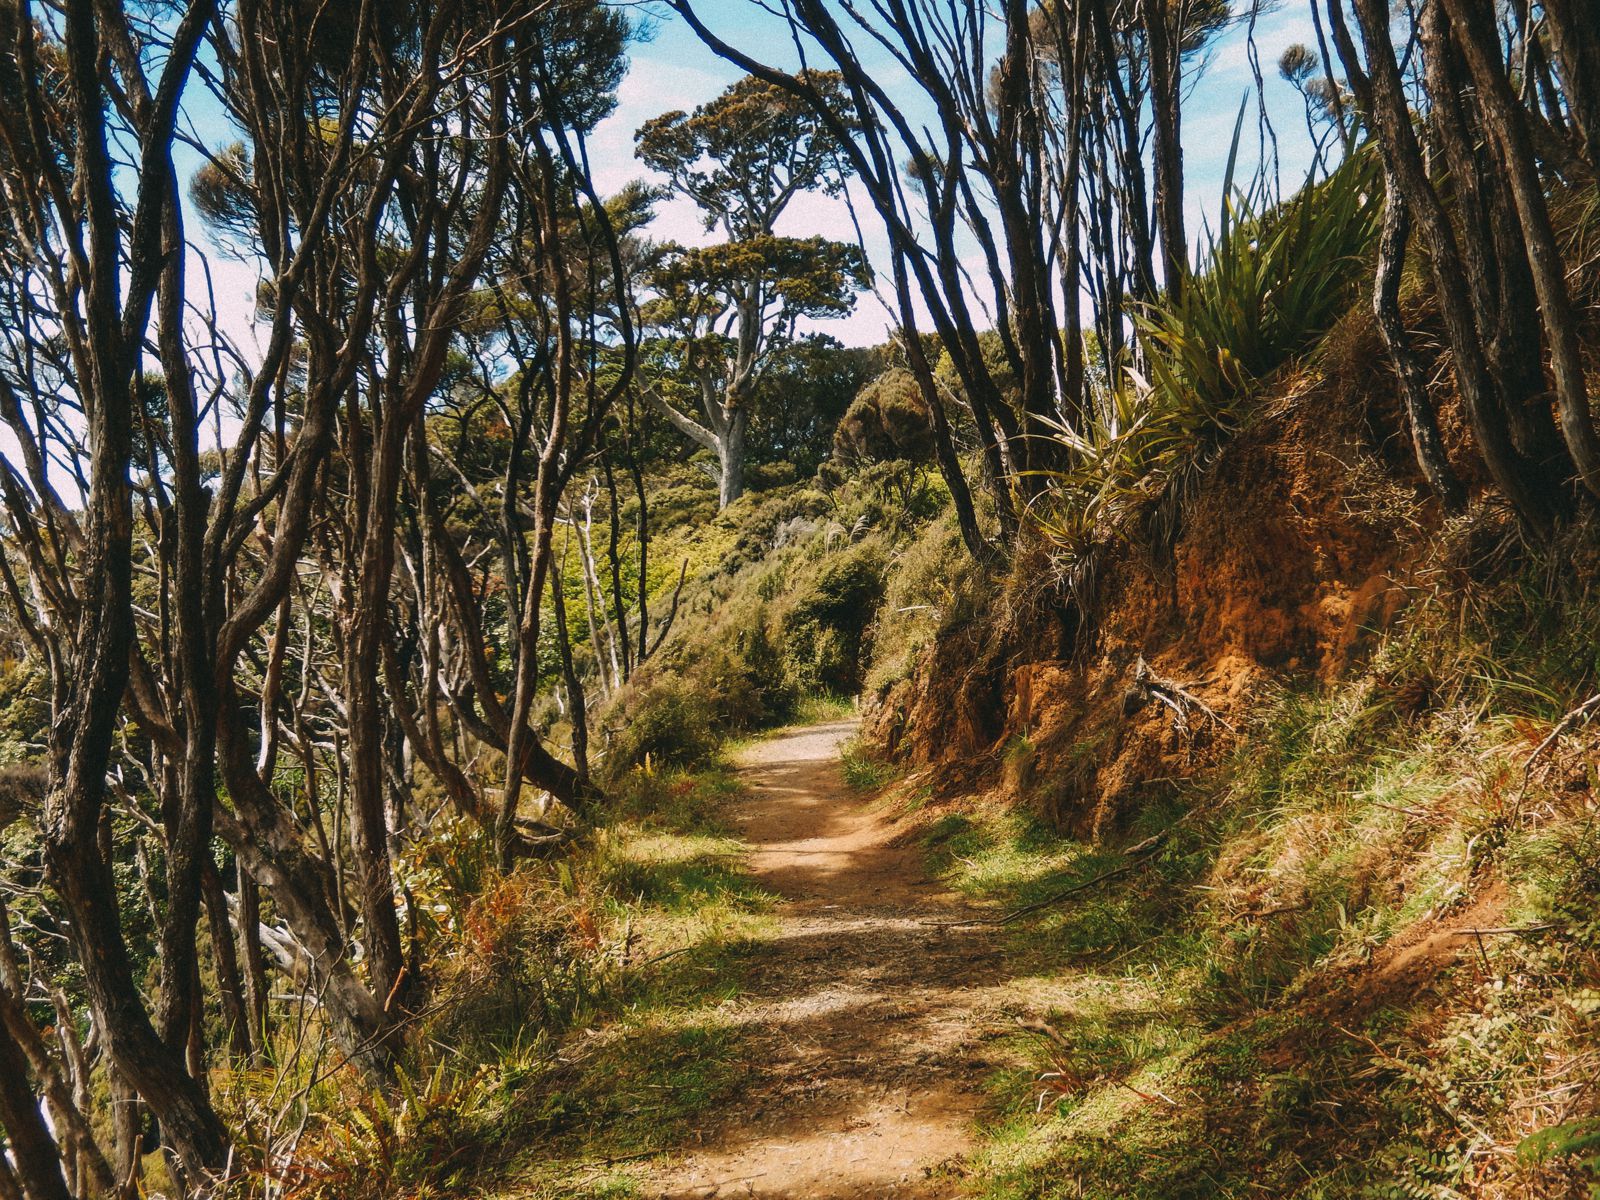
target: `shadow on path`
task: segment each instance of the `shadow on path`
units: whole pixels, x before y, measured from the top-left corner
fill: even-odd
[[[926,877],[918,849],[895,844],[892,823],[847,788],[838,764],[840,746],[856,731],[852,721],[790,731],[747,749],[739,765],[751,793],[739,812],[739,831],[749,846],[749,868],[762,884],[783,896],[776,933],[757,953],[754,982],[732,1020],[748,1032],[753,1079],[739,1110],[723,1112],[700,1133],[701,1144],[667,1163],[646,1182],[645,1195],[671,1200],[748,1196],[779,1200],[943,1199],[961,1191],[953,1166],[968,1148],[982,1080],[992,1070],[979,1036],[992,1027],[1007,977],[998,941],[990,929],[932,927],[924,921],[958,919],[973,912]]]

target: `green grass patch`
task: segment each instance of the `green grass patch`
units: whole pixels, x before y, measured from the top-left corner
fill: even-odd
[[[853,720],[857,714],[857,706],[854,697],[825,693],[814,693],[801,696],[795,707],[793,721],[795,725],[806,726]]]
[[[1008,1036],[1009,1065],[995,1076],[971,1187],[984,1200],[1065,1196],[1125,1200],[1268,1195],[1306,1199],[1584,1194],[1598,1183],[1596,1098],[1570,1082],[1600,1072],[1600,920],[1600,834],[1593,819],[1593,733],[1571,738],[1564,758],[1538,771],[1524,795],[1521,766],[1564,711],[1595,688],[1593,644],[1572,630],[1593,627],[1586,597],[1554,609],[1521,579],[1477,593],[1466,615],[1430,600],[1380,646],[1370,675],[1331,686],[1285,687],[1262,698],[1231,759],[1139,815],[1130,842],[1168,827],[1162,847],[1135,870],[1048,906],[1009,927],[1010,949],[1032,971],[1024,1012],[1056,1032]],[[945,813],[925,834],[931,863],[956,890],[1007,909],[1038,903],[1127,862],[1117,850],[1064,839],[1016,808],[977,802]],[[1435,947],[1407,970],[1396,946],[1476,918],[1469,906],[1492,894],[1491,924],[1535,930]]]
[[[876,751],[855,738],[842,749],[840,758],[841,769],[846,785],[856,792],[875,792],[886,786],[899,774],[899,768]]]

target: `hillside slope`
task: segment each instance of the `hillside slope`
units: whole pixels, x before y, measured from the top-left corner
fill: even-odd
[[[1023,1068],[996,1084],[994,1116],[973,1173],[983,1196],[1586,1196],[1594,1177],[1596,949],[1596,738],[1588,725],[1597,676],[1594,538],[1585,528],[1536,553],[1492,504],[1444,521],[1407,462],[1392,384],[1372,369],[1370,334],[1359,316],[1345,322],[1310,362],[1274,385],[1243,430],[1223,444],[1180,502],[1176,536],[1137,536],[1099,546],[1088,571],[1063,572],[1045,544],[1024,551],[1004,578],[972,577],[963,595],[901,597],[924,608],[927,644],[865,698],[868,735],[901,778],[890,790],[947,883],[1005,907],[1012,950],[1055,984],[1018,1051]]]

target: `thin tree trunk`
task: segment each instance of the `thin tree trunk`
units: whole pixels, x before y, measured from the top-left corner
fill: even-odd
[[[1343,91],[1335,73],[1321,14],[1320,2],[1313,2],[1310,6],[1315,38],[1329,96],[1330,103],[1342,144],[1347,152],[1353,145],[1354,134],[1346,111]]]
[[[5,1023],[0,1022],[0,1123],[4,1128],[23,1192],[28,1200],[73,1200],[62,1171],[62,1155],[47,1126],[37,1100],[28,1082],[28,1062]]]
[[[85,1113],[84,1097],[77,1095],[25,1010],[26,983],[11,938],[9,916],[4,901],[0,897],[0,1022],[26,1059],[36,1085],[46,1102],[53,1128],[78,1168],[75,1174],[88,1176],[101,1193],[109,1195],[116,1182]],[[63,1032],[70,1030],[70,1023],[63,1023]]]
[[[585,692],[574,666],[567,620],[564,590],[564,571],[555,570],[550,573],[550,588],[563,681],[567,690],[572,752],[577,773],[584,781],[589,778],[587,706]],[[640,635],[640,655],[644,655],[648,629],[642,627]]]
[[[932,366],[928,361],[921,338],[914,323],[915,314],[902,254],[893,250],[892,255],[897,299],[903,322],[901,340],[909,369],[916,380],[930,416],[936,458],[952,499],[952,505],[964,543],[975,561],[986,562],[993,558],[993,552],[979,526],[970,488],[959,458]]]
[[[1519,217],[1550,352],[1563,437],[1583,485],[1600,498],[1600,436],[1595,432],[1579,348],[1577,319],[1567,285],[1563,259],[1556,239],[1524,116],[1491,47],[1499,47],[1491,16],[1474,0],[1436,0],[1444,4],[1452,19],[1452,32],[1472,74],[1488,128],[1499,149]]]
[[[637,605],[639,614],[638,635],[638,660],[641,664],[649,656],[649,592],[649,547],[650,543],[649,510],[642,469],[633,441],[634,426],[630,424],[628,436],[628,468],[638,507],[636,534],[638,545],[638,590]]]
[[[1502,406],[1513,446],[1524,461],[1522,475],[1554,513],[1566,507],[1558,484],[1566,458],[1546,396],[1536,301],[1512,203],[1491,150],[1471,120],[1472,110],[1465,102],[1433,105],[1431,126],[1438,147],[1443,151],[1454,203],[1463,231],[1459,246],[1479,327],[1488,334],[1483,353]],[[1433,95],[1465,98],[1471,95],[1440,4],[1431,2],[1420,14],[1426,85]]]
[[[619,495],[613,466],[609,455],[602,455],[602,465],[608,492],[609,544],[609,570],[612,598],[613,617],[620,644],[622,673],[621,678],[623,682],[631,675],[634,665],[632,644],[629,632],[628,606],[625,601],[621,568],[620,546],[621,534]]]
[[[1417,359],[1404,325],[1398,296],[1410,226],[1404,198],[1386,175],[1386,205],[1379,245],[1373,297],[1374,314],[1395,369],[1411,433],[1416,461],[1425,481],[1449,514],[1464,510],[1467,496],[1444,451],[1427,385],[1426,375]]]
[[[240,1061],[248,1061],[253,1054],[250,1024],[222,879],[213,861],[208,861],[203,870],[202,891],[212,944],[213,960],[218,982],[218,996],[230,1052]]]
[[[306,954],[336,1041],[348,1061],[371,1079],[385,1082],[393,1073],[396,1021],[385,1005],[358,977],[350,960],[338,907],[329,898],[337,896],[337,867],[309,852],[297,827],[256,772],[242,716],[229,679],[224,678],[219,743],[223,773],[237,816],[219,810],[218,833],[228,842],[247,874],[270,890],[277,909]]]
[[[1553,526],[1550,513],[1525,481],[1482,355],[1482,340],[1471,305],[1470,293],[1454,232],[1430,180],[1415,135],[1389,36],[1389,13],[1382,0],[1355,0],[1366,49],[1373,118],[1388,174],[1395,181],[1428,241],[1437,294],[1449,336],[1458,383],[1480,450],[1492,476],[1526,526],[1543,539]],[[1330,0],[1336,38],[1348,71],[1359,70],[1353,46]]]
[[[1570,115],[1581,133],[1584,157],[1600,186],[1600,3],[1595,0],[1543,0],[1542,7],[1546,17]]]
[[[259,1063],[265,1059],[271,1043],[267,1004],[269,991],[266,962],[260,935],[260,896],[257,882],[239,861],[236,872],[238,903],[238,957],[240,962],[245,1009],[251,1041],[255,1049],[253,1059]]]
[[[1161,248],[1164,277],[1169,303],[1181,306],[1188,267],[1188,254],[1184,227],[1182,146],[1180,140],[1181,60],[1175,52],[1167,0],[1142,0],[1141,7],[1149,54],[1156,222]]]

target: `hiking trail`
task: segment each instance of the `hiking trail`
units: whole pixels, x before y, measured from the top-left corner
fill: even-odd
[[[789,730],[745,749],[737,763],[749,790],[735,817],[753,876],[782,897],[776,934],[757,953],[752,986],[740,1002],[738,1021],[748,1029],[752,1080],[737,1105],[714,1114],[690,1142],[648,1176],[642,1193],[663,1200],[751,1197],[773,1200],[940,1200],[958,1194],[961,1157],[972,1145],[970,1126],[981,1101],[982,1080],[994,1069],[982,1039],[995,1029],[1005,977],[1001,952],[993,930],[931,927],[928,920],[956,920],[976,913],[928,877],[916,846],[898,844],[890,817],[847,787],[839,762],[840,749],[857,727],[848,721]]]

